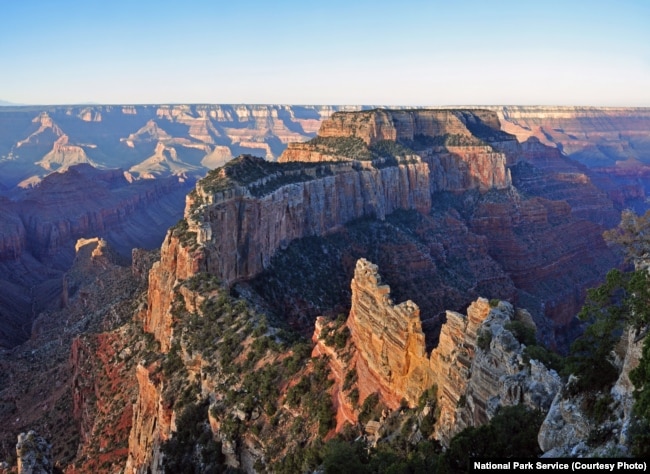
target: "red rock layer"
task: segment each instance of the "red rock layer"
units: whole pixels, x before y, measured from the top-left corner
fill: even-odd
[[[203,270],[203,253],[182,245],[180,238],[170,231],[166,237],[162,247],[160,261],[155,262],[149,274],[148,301],[147,308],[140,313],[139,317],[142,318],[144,330],[152,334],[160,344],[162,353],[168,352],[171,343],[173,323],[172,304],[176,296],[175,288],[178,281],[189,277]]]
[[[136,474],[145,474],[149,472],[158,472],[162,465],[162,454],[160,450],[160,444],[169,438],[172,428],[172,411],[170,407],[165,407],[162,402],[162,381],[152,374],[155,368],[138,365],[136,371],[139,388],[137,403],[134,408],[133,427],[129,436],[129,444],[128,457],[125,472]]]
[[[543,312],[558,329],[566,326],[580,309],[586,288],[595,285],[606,271],[616,265],[617,259],[607,247],[601,235],[602,228],[587,220],[578,220],[571,217],[571,208],[565,201],[551,201],[539,198],[524,200],[482,204],[475,212],[471,222],[472,231],[486,236],[490,255],[499,262],[518,288],[535,295],[544,301]]]

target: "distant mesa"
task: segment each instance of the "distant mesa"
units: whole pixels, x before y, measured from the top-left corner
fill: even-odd
[[[276,161],[289,143],[306,141],[314,136],[322,121],[336,111],[355,108],[332,106],[233,105],[148,105],[130,106],[75,105],[42,107],[9,107],[0,111],[0,184],[10,189],[20,184],[24,187],[41,179],[49,173],[79,163],[88,163],[99,168],[112,168],[133,169],[133,178],[159,178],[182,172],[191,175],[194,179],[202,177],[210,170],[243,153],[251,153],[272,161]]]

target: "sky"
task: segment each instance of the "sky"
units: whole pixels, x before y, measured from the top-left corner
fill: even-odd
[[[319,2],[284,0],[184,0],[170,1],[128,0],[0,0],[0,100],[24,104],[54,104],[239,103],[409,105],[551,105],[650,106],[650,0],[546,0],[542,1],[450,0],[328,0]]]

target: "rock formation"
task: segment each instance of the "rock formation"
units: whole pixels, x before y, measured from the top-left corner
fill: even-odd
[[[410,301],[395,305],[390,298],[390,288],[382,282],[375,265],[362,259],[358,261],[352,286],[353,301],[348,323],[357,350],[356,369],[361,400],[376,391],[390,408],[398,408],[402,399],[414,406],[424,391],[433,385],[437,386],[437,404],[440,412],[435,428],[435,436],[444,444],[465,427],[482,425],[495,415],[499,407],[523,403],[534,409],[547,409],[561,385],[559,376],[534,360],[526,363],[523,358],[523,346],[507,328],[507,324],[518,317],[510,303],[502,302],[492,308],[486,299],[480,298],[469,306],[466,316],[449,310],[436,347],[428,356],[417,305]],[[479,333],[488,343],[480,348],[478,341]],[[521,315],[529,324],[533,324],[530,315]]]
[[[435,383],[434,375],[430,368],[425,348],[425,336],[421,328],[420,313],[418,306],[410,300],[397,305],[390,299],[390,287],[382,283],[377,266],[361,258],[357,263],[352,284],[352,303],[348,323],[354,344],[360,351],[356,366],[359,382],[360,399],[362,400],[372,393],[379,392],[392,408],[399,406],[401,400],[405,399],[411,405],[416,404],[421,393]]]
[[[88,163],[105,168],[133,169],[134,176],[150,177],[182,172],[203,176],[207,170],[221,165],[234,156],[244,153],[253,153],[273,160],[280,156],[287,143],[303,141],[313,136],[323,120],[338,110],[357,110],[362,107],[321,106],[240,105],[139,105],[135,106],[51,106],[35,112],[33,107],[3,107],[0,114],[0,183],[10,189],[17,185],[29,186],[54,170],[62,170],[76,163]],[[176,157],[172,162],[160,162],[163,154]]]
[[[0,386],[0,459],[8,459],[8,448],[14,446],[17,434],[34,430],[52,443],[52,460],[68,465],[79,453],[78,463],[73,473],[91,472],[102,465],[123,467],[126,460],[132,416],[131,405],[137,394],[136,366],[145,345],[142,330],[136,331],[131,325],[122,326],[133,319],[133,309],[147,300],[139,301],[146,285],[146,278],[140,278],[128,267],[115,264],[122,261],[101,239],[85,239],[78,242],[74,265],[64,274],[68,292],[66,306],[54,308],[39,315],[34,322],[32,338],[8,351],[0,351],[0,371],[8,381]],[[150,257],[140,250],[134,258],[138,271],[148,273]]]
[[[557,393],[540,429],[538,436],[539,445],[547,457],[579,456],[584,457],[601,457],[615,453],[626,454],[630,439],[630,426],[633,420],[632,411],[634,403],[634,387],[629,377],[630,371],[637,367],[641,358],[644,339],[638,340],[635,329],[629,328],[624,331],[619,343],[611,354],[619,373],[617,380],[608,392],[607,408],[609,415],[602,423],[598,423],[585,411],[585,405],[594,403],[589,397],[602,396],[606,394],[584,393],[575,394],[571,387],[576,380],[572,375],[562,389]],[[593,436],[599,432],[607,436]]]
[[[138,365],[136,371],[139,389],[137,402],[134,408],[133,427],[129,436],[129,452],[125,473],[144,474],[148,472],[160,472],[162,464],[162,455],[160,451],[160,443],[164,441],[169,437],[172,427],[172,411],[162,403],[162,381],[152,374],[153,369]]]
[[[53,463],[51,457],[51,447],[47,441],[32,430],[27,433],[21,433],[18,437],[18,441],[16,445],[16,449],[18,468],[18,474],[51,474],[53,471]]]
[[[551,328],[565,328],[579,301],[585,284],[598,278],[613,261],[598,236],[616,213],[605,195],[595,187],[589,172],[534,139],[522,144],[501,130],[497,114],[490,111],[423,110],[334,113],[313,141],[290,147],[278,164],[245,155],[208,174],[187,197],[185,216],[165,237],[159,258],[146,277],[146,258],[135,251],[130,277],[149,281],[147,296],[128,304],[135,323],[103,335],[76,338],[72,344],[69,412],[74,413],[82,447],[74,469],[95,470],[99,462],[126,465],[129,472],[157,471],[162,463],[162,442],[172,436],[182,409],[172,399],[181,397],[186,405],[201,403],[199,430],[214,448],[217,442],[228,463],[252,470],[256,462],[288,455],[277,434],[292,432],[306,443],[357,420],[358,410],[342,387],[351,372],[355,377],[359,403],[375,392],[388,407],[415,406],[424,392],[436,384],[439,418],[432,431],[445,445],[460,429],[488,422],[500,406],[520,404],[547,409],[560,385],[556,374],[523,355],[524,346],[508,328],[513,319],[531,326],[534,318],[544,338]],[[270,158],[279,147],[259,139],[258,130],[288,130],[286,142],[317,126],[322,116],[311,112],[298,130],[294,108],[267,109],[169,106],[156,108],[124,107],[76,110],[66,119],[53,113],[42,134],[61,130],[94,161],[98,157],[67,129],[74,119],[90,127],[109,123],[115,113],[132,121],[122,129],[120,147],[164,162],[200,163],[211,153],[229,159],[228,137],[235,150],[260,149]],[[262,283],[250,280],[273,268],[274,260],[299,241],[310,241],[317,252],[300,254],[300,278],[337,244],[320,245],[328,238],[352,241],[353,250],[321,259],[341,259],[354,271],[350,293],[334,294],[336,312],[351,304],[347,325],[350,334],[343,357],[319,341],[326,319],[317,321],[315,356],[330,355],[334,383],[331,389],[321,363],[313,360],[293,370],[290,380],[276,378],[279,372],[302,361],[285,351],[282,331],[258,322],[259,314],[244,309],[243,301],[234,302],[228,292],[255,301],[256,312],[269,309],[256,292]],[[121,213],[80,209],[79,219],[17,220],[8,212],[0,249],[8,262],[39,238],[46,243],[42,256],[51,258],[77,230],[124,218]],[[95,317],[107,303],[101,288],[113,286],[113,280],[93,279],[94,291],[81,290],[79,275],[57,275],[71,316],[65,331],[87,324],[77,307]],[[314,379],[321,377],[318,396],[338,410],[337,425],[314,425],[300,399],[289,402],[288,391],[297,386],[316,392]],[[392,264],[385,275],[405,303],[395,304],[375,265],[357,258],[371,247]],[[111,263],[101,241],[80,243],[78,250],[99,268]],[[507,303],[475,299],[486,290],[503,291],[516,306],[533,301],[533,317]],[[52,334],[61,314],[38,317],[34,337]],[[114,174],[105,179],[110,192],[135,175]],[[201,302],[224,306],[209,318],[202,313]],[[236,122],[259,124],[256,132],[239,132]],[[393,283],[392,277],[407,270],[418,277]],[[328,279],[306,279],[328,291]],[[441,312],[441,302],[453,301],[455,311]],[[186,126],[187,136],[178,137],[173,124]],[[191,329],[206,330],[201,339],[192,339]],[[105,314],[111,322],[124,322],[123,315]],[[273,397],[273,404],[258,396],[258,389]],[[42,181],[54,185],[65,180],[57,176]],[[24,349],[22,361],[35,355]],[[208,278],[212,289],[201,294]],[[442,323],[438,336],[431,326]]]
[[[383,219],[394,211],[414,209],[423,214],[430,213],[436,193],[480,193],[468,223],[473,232],[487,237],[489,255],[503,266],[521,292],[517,297],[529,304],[545,338],[554,345],[554,331],[565,327],[579,306],[585,290],[617,262],[603,244],[600,227],[581,219],[593,217],[612,225],[616,215],[610,201],[597,191],[586,176],[568,183],[559,194],[538,191],[546,199],[525,199],[512,187],[510,169],[530,165],[541,177],[538,182],[551,182],[543,163],[560,164],[567,170],[575,170],[551,149],[517,144],[512,136],[500,131],[495,113],[486,111],[418,110],[412,111],[372,111],[352,113],[338,112],[325,122],[316,140],[290,148],[277,165],[246,155],[207,175],[187,198],[185,224],[174,231],[182,243],[173,245],[167,237],[171,265],[210,273],[229,284],[258,275],[269,266],[274,255],[299,238],[326,235],[359,218]],[[163,321],[164,299],[178,277],[167,271],[169,277],[153,276],[154,289],[168,282],[151,302],[146,321]],[[315,151],[340,158],[335,162],[311,162]],[[557,278],[569,261],[575,270]],[[594,198],[602,212],[596,218],[595,207],[586,204]],[[523,172],[519,172],[519,182],[524,182]]]

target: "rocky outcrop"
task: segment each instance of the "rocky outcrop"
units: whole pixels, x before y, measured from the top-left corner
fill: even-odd
[[[353,343],[357,349],[356,368],[360,401],[372,393],[379,393],[386,406],[397,408],[403,399],[412,406],[416,404],[421,394],[433,385],[437,386],[437,405],[440,413],[435,426],[435,437],[444,444],[465,427],[482,425],[495,415],[499,407],[524,403],[531,408],[547,410],[561,385],[559,376],[534,360],[527,363],[522,356],[524,347],[507,328],[508,323],[517,319],[533,324],[530,315],[526,313],[517,314],[509,303],[501,302],[496,306],[491,306],[486,299],[480,298],[469,306],[466,316],[449,310],[436,347],[428,356],[417,305],[410,301],[395,305],[390,298],[390,288],[382,282],[375,265],[363,259],[358,261],[352,286],[352,307],[348,321]]]
[[[372,393],[378,392],[391,408],[397,408],[403,398],[411,405],[416,404],[421,393],[435,383],[434,375],[428,364],[428,359],[425,349],[425,336],[422,330],[419,307],[411,300],[395,305],[390,297],[390,287],[382,283],[377,266],[361,258],[357,263],[352,284],[352,303],[348,323],[354,344],[360,350],[356,368],[358,376],[360,401]]]
[[[279,175],[270,175],[246,186],[234,186],[220,192],[211,192],[209,177],[196,187],[198,195],[206,204],[188,217],[189,232],[196,232],[196,242],[206,248],[206,270],[227,282],[254,276],[265,268],[276,251],[295,239],[312,235],[324,235],[355,219],[370,217],[381,219],[397,209],[416,209],[426,213],[431,207],[427,167],[423,162],[377,169],[371,166],[348,164],[301,169],[295,177],[278,169]],[[258,159],[244,156],[237,164],[243,167],[252,167]],[[268,192],[256,191],[264,187],[270,188]],[[296,183],[282,185],[283,180]],[[252,192],[261,194],[257,198]]]
[[[501,302],[495,307],[490,307],[486,299],[479,299],[468,308],[466,316],[451,312],[447,312],[447,323],[443,326],[439,345],[431,354],[431,364],[438,377],[440,415],[435,425],[435,436],[446,445],[455,434],[470,426],[479,426],[489,421],[496,413],[499,407],[523,404],[532,409],[547,411],[562,383],[557,373],[550,371],[542,364],[534,360],[526,362],[523,355],[524,345],[519,342],[508,328],[509,322],[522,319],[531,325],[530,315],[517,313],[509,303]]]
[[[511,184],[506,155],[489,144],[511,149],[514,137],[500,132],[498,119],[495,113],[481,110],[390,110],[377,109],[363,112],[339,112],[323,122],[317,139],[307,143],[291,144],[280,158],[280,162],[298,161],[302,162],[331,161],[350,159],[345,150],[350,150],[340,144],[347,139],[358,139],[371,148],[386,141],[410,145],[415,150],[408,150],[405,159],[421,159],[429,166],[431,192],[442,191],[462,191],[470,189],[505,189]],[[331,143],[326,139],[335,139]]]
[[[619,376],[607,394],[610,398],[602,397],[606,394],[578,393],[571,389],[575,382],[575,377],[571,376],[561,391],[557,393],[538,433],[538,442],[546,457],[576,456],[587,457],[599,457],[619,453],[626,453],[630,442],[630,426],[633,420],[632,411],[634,403],[634,387],[629,377],[630,371],[637,367],[641,358],[644,339],[638,340],[638,333],[629,327],[623,334],[619,343],[612,352],[611,359],[619,371]],[[594,403],[593,397],[600,397],[608,402],[606,408],[608,415],[602,423],[597,423],[585,409],[585,405]],[[601,436],[591,436],[600,431]]]
[[[51,474],[53,471],[53,464],[51,456],[51,445],[42,437],[37,434],[32,430],[27,433],[21,433],[18,437],[18,441],[16,445],[17,467],[19,474]]]
[[[496,113],[479,109],[470,111],[466,110],[441,109],[435,110],[403,110],[375,109],[375,110],[352,113],[339,112],[333,115],[321,125],[318,135],[322,137],[356,137],[362,139],[368,146],[384,140],[397,141],[412,141],[422,136],[431,137],[450,135],[467,136],[474,135],[470,129],[492,130],[494,136],[499,135],[500,125]],[[508,140],[515,140],[512,136]]]
[[[28,191],[21,201],[19,212],[28,235],[28,245],[33,255],[37,257],[53,256],[64,246],[77,238],[94,235],[108,236],[110,232],[118,233],[120,228],[132,224],[128,221],[140,211],[155,204],[166,196],[177,195],[177,201],[187,189],[186,185],[177,179],[161,180],[150,184],[134,185],[128,183],[121,170],[98,171],[87,164],[70,168],[67,172],[51,174],[38,187]],[[161,212],[162,216],[169,222],[174,216],[166,216]],[[123,250],[118,241],[117,249]]]
[[[167,352],[171,343],[174,317],[172,304],[176,297],[176,286],[179,281],[188,278],[202,270],[205,266],[203,260],[203,253],[184,246],[179,236],[172,231],[166,237],[161,250],[160,261],[154,263],[149,275],[148,298],[147,307],[140,314],[143,324],[144,330],[152,334],[160,344],[162,352]]]

